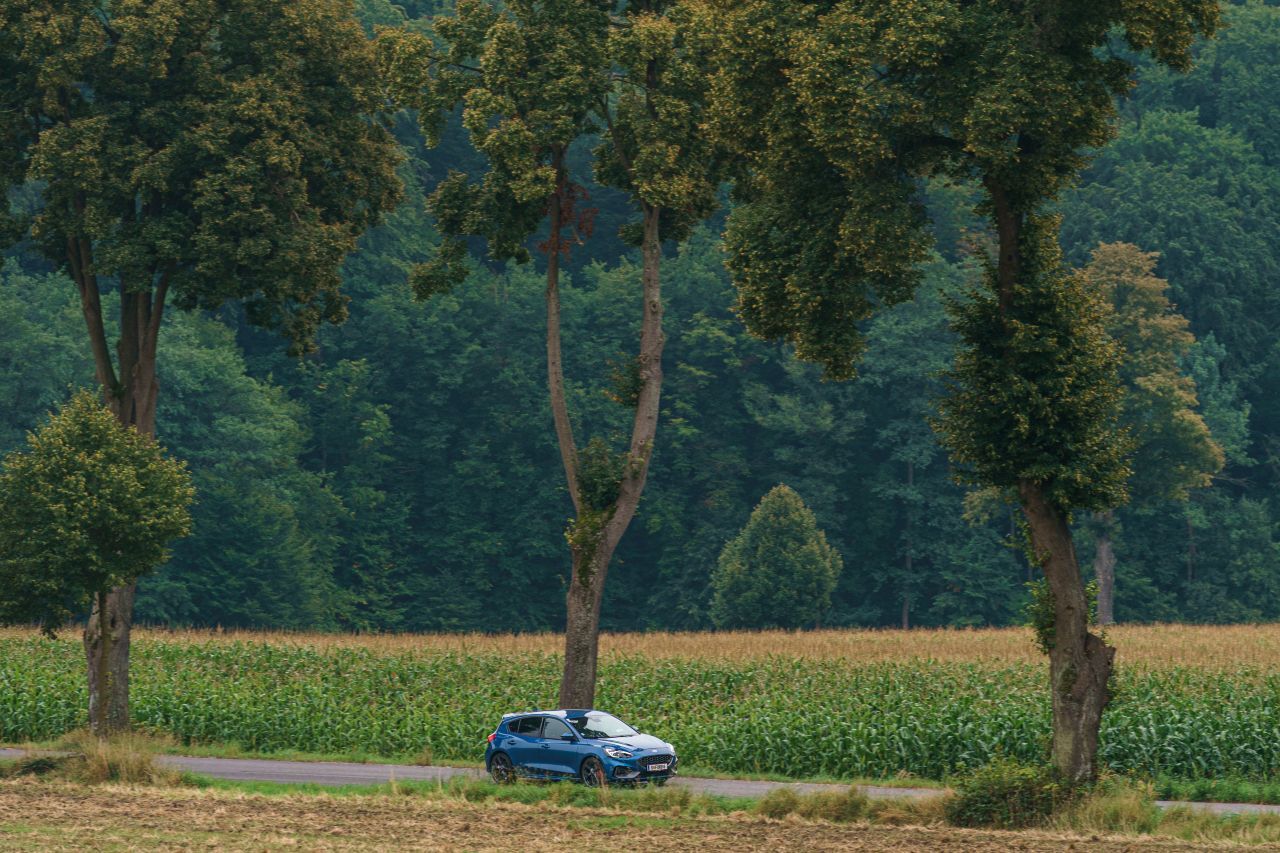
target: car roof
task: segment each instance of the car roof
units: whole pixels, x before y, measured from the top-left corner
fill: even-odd
[[[520,712],[516,712],[504,714],[502,718],[504,721],[519,717],[534,715],[539,715],[554,716],[562,718],[579,717],[595,712],[594,709],[560,709],[558,710],[532,710]]]

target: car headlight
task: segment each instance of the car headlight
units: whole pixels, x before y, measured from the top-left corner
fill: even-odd
[[[604,751],[610,757],[616,759],[628,759],[632,757],[632,753],[624,750],[611,747],[606,747]]]

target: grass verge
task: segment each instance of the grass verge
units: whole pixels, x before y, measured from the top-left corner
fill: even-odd
[[[171,786],[179,784],[184,776],[181,772],[158,763],[154,760],[165,742],[141,733],[129,732],[102,739],[85,729],[65,735],[57,744],[58,754],[35,752],[0,766],[0,778],[25,776],[46,777],[84,784],[99,784],[109,782],[146,785]]]
[[[1188,780],[1161,777],[1155,781],[1154,788],[1158,799],[1212,802],[1270,804],[1280,804],[1280,782],[1254,782],[1235,778],[1201,779]]]

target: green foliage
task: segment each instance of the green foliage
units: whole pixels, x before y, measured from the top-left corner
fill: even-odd
[[[712,581],[715,594],[710,615],[718,628],[796,628],[818,626],[830,607],[830,598],[844,564],[840,556],[827,542],[812,513],[795,491],[780,484],[763,497],[740,533],[723,547]]]
[[[1005,4],[932,2],[794,2],[722,0],[705,4],[703,25],[713,58],[711,125],[718,139],[742,158],[736,191],[741,201],[731,216],[726,240],[746,322],[757,335],[791,341],[802,359],[817,361],[834,377],[851,377],[864,344],[856,326],[879,306],[909,297],[930,243],[918,179],[945,175],[998,187],[1014,211],[1031,213],[1056,194],[1086,162],[1084,151],[1108,140],[1115,96],[1128,90],[1131,65],[1105,49],[1114,34],[1168,66],[1187,67],[1192,39],[1215,30],[1219,6],[1212,0],[1168,0],[1095,4],[1068,12],[1019,13]]]
[[[955,794],[946,800],[945,811],[948,822],[960,827],[992,827],[1002,829],[1018,829],[1045,823],[1069,797],[1057,781],[1053,769],[1043,765],[1025,765],[1010,759],[998,758],[992,762],[965,775],[953,783]]]
[[[0,93],[0,178],[6,193],[28,184],[39,188],[39,205],[29,218],[29,234],[47,257],[72,269],[121,280],[126,291],[148,292],[163,278],[183,307],[214,308],[229,300],[243,300],[250,319],[283,330],[297,348],[306,348],[320,323],[346,316],[338,267],[360,233],[394,205],[399,193],[396,142],[372,117],[384,106],[372,51],[345,0],[227,0],[219,2],[136,0],[34,2],[19,0],[0,9]]]
[[[603,511],[611,508],[616,501],[627,460],[627,454],[614,452],[605,439],[595,435],[578,453],[579,471],[579,486],[584,506],[595,511]]]
[[[1013,287],[1014,297],[1003,305],[994,268],[988,271],[985,286],[950,306],[954,324],[964,344],[950,376],[951,391],[940,405],[939,429],[942,441],[961,468],[961,476],[974,484],[1015,490],[1023,480],[1041,484],[1050,500],[1061,510],[1109,508],[1124,503],[1131,438],[1119,423],[1121,351],[1106,331],[1107,306],[1082,277],[1063,268],[1055,243],[1056,222],[1037,218],[1028,224],[1021,249],[1025,274]]]
[[[1091,263],[1082,271],[1087,281],[1112,307],[1107,330],[1125,352],[1119,373],[1125,389],[1121,420],[1136,444],[1130,488],[1140,498],[1186,499],[1190,489],[1207,487],[1224,462],[1224,456],[1199,411],[1194,378],[1185,374],[1181,364],[1194,342],[1187,320],[1174,310],[1165,293],[1168,284],[1153,274],[1157,258],[1128,244],[1105,244],[1095,249]]]
[[[28,436],[26,451],[10,453],[0,468],[0,620],[38,623],[50,634],[87,608],[94,595],[129,584],[164,561],[170,541],[188,534],[194,490],[184,465],[167,457],[154,441],[126,427],[89,392],[81,390],[39,429]]]
[[[1028,625],[1032,628],[1037,648],[1045,655],[1049,655],[1055,644],[1055,608],[1052,589],[1046,579],[1042,578],[1025,584],[1029,597],[1024,609],[1024,615]],[[1087,624],[1095,624],[1098,589],[1096,580],[1085,584],[1085,595],[1089,610]]]

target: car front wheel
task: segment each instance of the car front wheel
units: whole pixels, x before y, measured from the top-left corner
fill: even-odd
[[[490,764],[490,773],[494,782],[498,784],[508,784],[514,781],[514,768],[510,759],[505,753],[498,752],[492,758]]]
[[[603,766],[599,759],[593,756],[589,756],[584,761],[581,767],[580,774],[581,780],[584,785],[588,787],[600,787],[605,784],[606,774]]]

